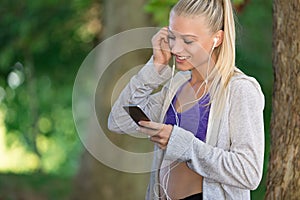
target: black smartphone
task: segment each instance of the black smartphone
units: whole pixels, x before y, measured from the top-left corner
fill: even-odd
[[[135,122],[138,126],[139,125],[138,122],[141,121],[151,121],[148,116],[147,116],[139,105],[125,105],[127,106],[123,106],[123,107],[125,110],[131,117]]]

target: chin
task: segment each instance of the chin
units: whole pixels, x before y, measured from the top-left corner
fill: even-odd
[[[178,71],[183,71],[183,72],[187,71],[191,71],[191,69],[178,69]]]
[[[193,69],[193,67],[189,65],[179,64],[177,64],[176,67],[177,70],[182,71],[189,71]]]

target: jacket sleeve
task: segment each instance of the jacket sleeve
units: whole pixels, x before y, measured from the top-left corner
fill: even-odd
[[[190,168],[204,177],[216,182],[244,189],[248,189],[252,190],[258,187],[262,176],[264,152],[264,129],[263,120],[264,98],[259,86],[257,82],[246,80],[239,80],[231,90],[229,99],[228,126],[228,130],[220,130],[229,132],[227,134],[230,139],[230,145],[228,151],[218,147],[214,147],[195,138],[193,134],[178,127],[174,127],[167,148],[165,158],[172,160],[178,160],[187,163]]]
[[[158,88],[162,84],[168,80],[171,76],[171,70],[168,65],[162,72],[158,73],[154,67],[153,62],[153,57],[148,62],[136,75],[132,77],[130,81],[121,93],[119,97],[114,104],[109,115],[108,124],[108,128],[112,131],[119,133],[136,133],[137,126],[123,108],[123,105],[133,104],[137,104],[142,107],[144,111],[149,118],[154,121],[159,121],[160,111],[164,100],[166,89],[163,89],[159,92],[152,94],[154,90]]]

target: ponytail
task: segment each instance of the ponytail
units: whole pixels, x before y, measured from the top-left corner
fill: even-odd
[[[216,67],[217,67],[219,72],[222,76],[221,81],[223,83],[224,87],[227,87],[229,81],[233,74],[235,65],[235,59],[236,55],[235,48],[235,42],[236,38],[235,25],[233,12],[232,5],[230,0],[223,0],[223,4],[224,16],[223,24],[224,36],[222,45],[221,45],[219,54],[218,59],[216,63]]]
[[[215,108],[216,116],[221,116],[225,103],[228,90],[227,86],[231,78],[234,74],[235,66],[235,58],[236,54],[235,49],[235,41],[236,37],[235,26],[233,11],[232,5],[230,0],[222,0],[223,4],[223,32],[224,30],[223,40],[222,44],[218,47],[217,54],[217,58],[214,70],[213,71],[214,76],[210,88],[211,102],[216,100]]]

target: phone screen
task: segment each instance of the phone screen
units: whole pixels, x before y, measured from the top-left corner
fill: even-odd
[[[128,106],[123,106],[123,107],[125,110],[131,117],[135,122],[136,123],[139,125],[138,122],[141,121],[151,121],[143,111],[140,107],[139,105],[126,105]]]

